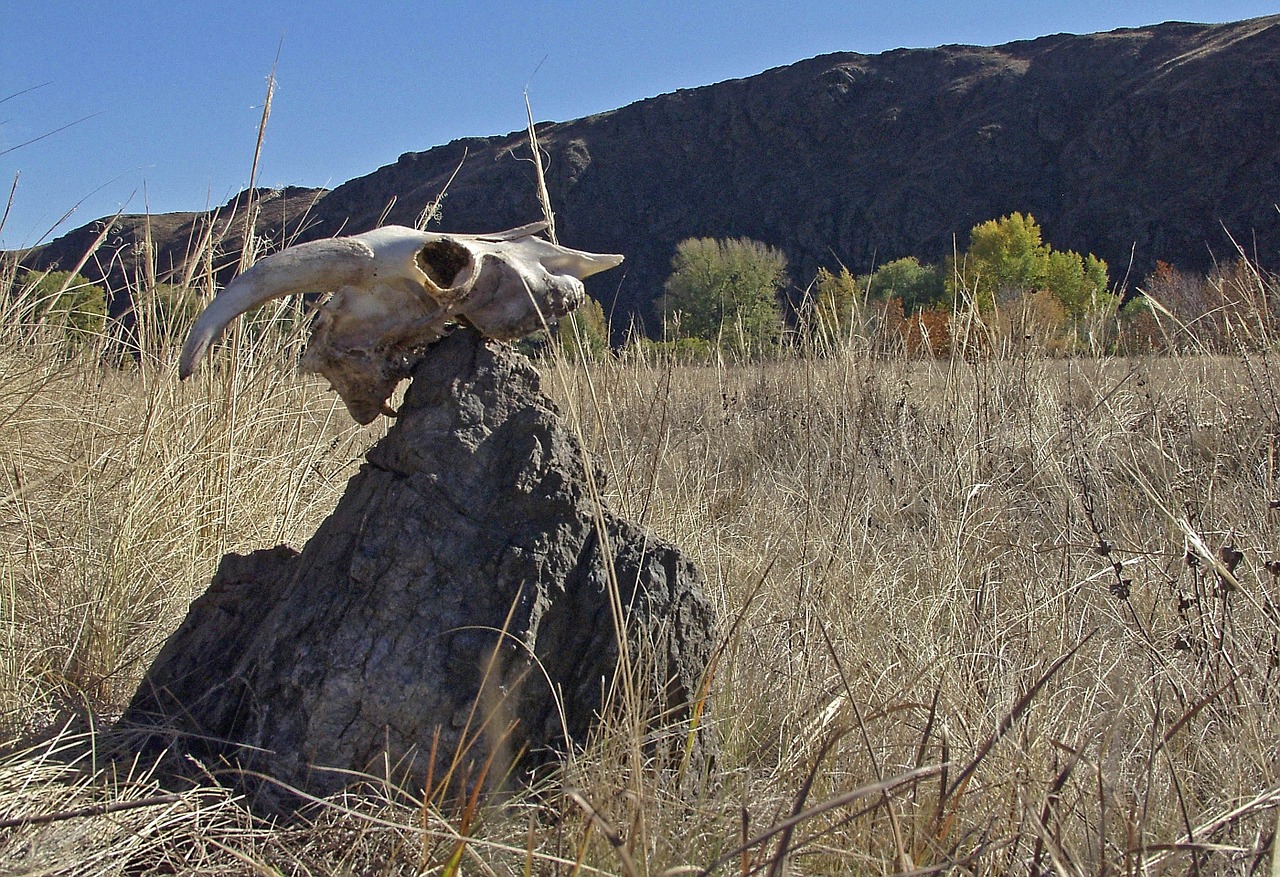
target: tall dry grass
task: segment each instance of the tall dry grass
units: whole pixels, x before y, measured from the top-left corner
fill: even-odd
[[[254,821],[225,789],[162,789],[147,764],[104,758],[109,723],[224,552],[306,541],[382,427],[354,428],[324,383],[294,373],[298,321],[287,305],[257,318],[195,382],[177,383],[171,339],[182,326],[147,329],[145,289],[141,357],[122,357],[109,337],[71,346],[24,310],[21,276],[9,270],[0,313],[0,716],[10,743],[0,763],[0,874],[729,873],[1267,874],[1272,864],[1280,775],[1277,764],[1280,540],[1280,365],[1272,338],[1251,336],[1235,355],[1056,359],[988,344],[986,355],[932,361],[880,356],[855,346],[736,365],[685,366],[635,350],[585,366],[545,361],[545,387],[571,412],[606,473],[605,500],[687,550],[701,565],[725,624],[711,683],[718,761],[693,796],[644,775],[631,726],[610,723],[571,761],[557,787],[457,813],[416,791],[363,786],[312,810],[309,822],[277,827]]]

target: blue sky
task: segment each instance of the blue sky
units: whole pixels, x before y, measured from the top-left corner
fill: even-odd
[[[0,208],[17,174],[18,183],[0,247],[28,246],[123,208],[128,212],[195,210],[222,203],[247,184],[268,75],[278,56],[276,89],[258,177],[259,185],[333,186],[391,163],[403,152],[424,150],[459,137],[508,133],[524,126],[526,86],[537,119],[569,120],[655,95],[743,76],[831,51],[864,52],[955,43],[991,45],[1058,32],[1085,33],[1173,20],[1219,22],[1280,13],[1280,3],[1248,0],[1077,0],[1057,3],[1034,0],[823,0],[819,2],[524,2],[228,2],[37,2],[0,0]]]

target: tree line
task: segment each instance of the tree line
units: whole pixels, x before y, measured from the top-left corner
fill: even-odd
[[[788,322],[782,295],[788,282],[785,256],[780,250],[752,240],[692,238],[679,243],[660,304],[665,340],[681,348],[714,347],[739,353],[764,352],[781,344],[789,333],[830,344],[868,335],[895,335],[909,347],[940,351],[950,343],[953,317],[961,308],[984,314],[1030,309],[1045,327],[1065,330],[1069,324],[1116,309],[1119,300],[1110,290],[1107,264],[1097,257],[1051,247],[1033,216],[1016,213],[973,226],[968,250],[939,264],[925,264],[913,256],[884,263],[869,274],[856,276],[843,266],[835,271],[820,268]]]
[[[821,268],[796,301],[786,294],[791,283],[785,255],[777,248],[752,239],[689,238],[678,243],[658,306],[662,321],[661,341],[635,340],[693,357],[722,353],[738,356],[768,355],[789,344],[815,344],[827,349],[853,343],[917,355],[948,355],[957,345],[969,349],[995,345],[1034,348],[1053,353],[1133,353],[1176,349],[1223,350],[1243,339],[1253,345],[1271,339],[1280,327],[1280,295],[1271,295],[1273,282],[1247,260],[1225,264],[1206,276],[1185,272],[1161,261],[1136,289],[1137,294],[1122,299],[1102,258],[1051,247],[1033,216],[1017,212],[973,226],[966,250],[932,265],[910,256],[890,261],[865,274]],[[73,344],[105,332],[107,315],[106,290],[77,273],[31,271],[16,288],[31,321],[52,327]],[[165,335],[183,333],[200,308],[194,293],[169,284],[157,284],[133,308],[134,321]],[[609,348],[610,324],[600,304],[591,298],[559,336],[573,356],[598,356]]]
[[[784,294],[790,282],[784,253],[752,239],[689,238],[678,245],[659,305],[665,347],[687,353],[765,354],[787,343],[815,343],[826,347],[855,342],[917,354],[946,355],[959,343],[968,349],[993,346],[1034,348],[1053,353],[1128,353],[1187,348],[1221,350],[1250,326],[1280,327],[1266,315],[1269,281],[1244,259],[1201,277],[1161,262],[1127,299],[1112,283],[1107,263],[1095,255],[1052,248],[1033,216],[1016,212],[973,226],[966,250],[933,265],[910,256],[886,263],[861,276],[844,268],[820,270],[794,304]]]

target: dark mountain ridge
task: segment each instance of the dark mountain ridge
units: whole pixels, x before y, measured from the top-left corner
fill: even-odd
[[[971,225],[1015,211],[1034,213],[1054,248],[1095,252],[1111,263],[1113,280],[1140,278],[1158,258],[1195,271],[1236,255],[1230,234],[1267,268],[1280,266],[1280,15],[1223,25],[1173,23],[1085,36],[1057,35],[995,47],[951,46],[876,54],[832,53],[744,78],[667,94],[579,120],[537,125],[560,239],[569,246],[628,255],[622,270],[592,278],[591,292],[615,310],[615,327],[636,313],[655,328],[653,309],[677,242],[689,236],[752,237],[785,250],[797,288],[809,283],[818,267],[844,265],[857,272],[908,254],[935,261],[964,246]],[[302,239],[371,229],[385,213],[386,222],[411,224],[458,170],[443,201],[441,231],[483,231],[519,225],[539,216],[526,132],[469,138],[413,154],[321,196],[306,213]],[[74,232],[29,255],[32,264],[75,263]]]
[[[126,293],[153,278],[159,282],[192,283],[198,286],[231,279],[243,249],[249,198],[256,210],[255,237],[278,246],[281,241],[305,240],[301,235],[310,220],[310,212],[328,190],[288,187],[279,190],[259,189],[239,193],[223,205],[207,211],[105,217],[79,227],[48,244],[19,253],[23,265],[40,270],[73,270],[88,253],[89,257],[79,272],[94,282],[106,283],[110,296],[110,313],[118,317],[127,311],[130,303]]]

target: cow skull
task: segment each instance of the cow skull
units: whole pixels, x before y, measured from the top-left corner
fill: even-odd
[[[593,254],[565,248],[535,236],[547,223],[536,223],[493,235],[447,235],[391,225],[361,234],[300,244],[269,256],[233,280],[199,316],[182,350],[179,375],[187,379],[232,319],[269,300],[291,294],[334,292],[320,308],[300,369],[325,375],[359,424],[370,423],[381,413],[392,414],[387,401],[399,381],[407,376],[421,348],[442,336],[449,321],[465,321],[490,338],[509,340],[525,336],[575,309],[586,299],[581,279],[620,264],[623,256]]]

